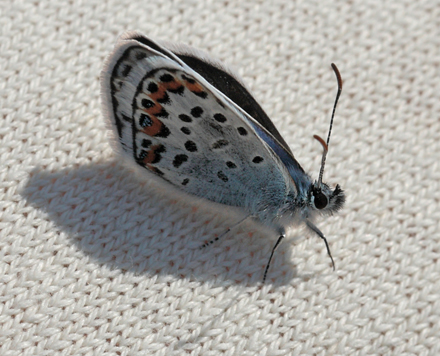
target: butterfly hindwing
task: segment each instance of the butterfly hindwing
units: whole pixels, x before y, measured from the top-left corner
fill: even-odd
[[[280,207],[287,193],[290,178],[286,169],[272,149],[260,138],[246,116],[226,99],[212,86],[198,74],[188,67],[151,47],[133,40],[125,40],[115,51],[116,57],[111,58],[103,80],[109,82],[104,85],[110,88],[110,95],[105,95],[107,112],[111,112],[112,124],[124,151],[131,153],[136,163],[185,192],[227,205],[247,207],[251,211],[262,211],[271,205]]]

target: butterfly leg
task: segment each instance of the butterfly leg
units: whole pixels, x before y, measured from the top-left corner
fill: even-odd
[[[331,260],[333,268],[334,271],[335,269],[335,264],[332,256],[330,250],[327,240],[323,234],[314,224],[307,220],[306,223],[308,228],[309,228],[313,231],[324,241],[326,246],[327,252]]]
[[[212,244],[217,241],[228,233],[233,228],[237,226],[249,217],[249,214],[242,219],[230,227],[224,232],[218,236],[211,240],[205,243],[198,248],[201,249],[202,249]]]
[[[272,258],[276,249],[281,242],[282,240],[285,236],[285,232],[283,231],[279,237],[271,252],[269,259],[264,272],[263,280],[263,284],[264,284],[267,276],[268,269],[269,269]]]

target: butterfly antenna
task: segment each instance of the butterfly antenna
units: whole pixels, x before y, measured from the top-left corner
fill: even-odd
[[[333,123],[335,112],[337,105],[342,89],[342,79],[339,71],[335,64],[332,63],[331,65],[336,77],[338,85],[338,89],[333,108],[330,124],[327,140],[326,144],[323,139],[316,135],[313,137],[318,140],[322,144],[324,151],[322,156],[321,165],[318,182],[318,187],[321,187],[324,170],[328,149]]]

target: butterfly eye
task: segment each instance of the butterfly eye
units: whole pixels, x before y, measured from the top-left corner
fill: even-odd
[[[328,198],[322,192],[318,192],[314,197],[314,204],[316,208],[321,210],[321,209],[325,208],[328,204]]]

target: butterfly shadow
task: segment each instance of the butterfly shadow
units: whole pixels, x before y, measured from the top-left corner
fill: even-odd
[[[218,285],[242,284],[251,285],[260,283],[266,262],[276,238],[259,232],[252,234],[253,224],[245,222],[233,229],[219,241],[203,249],[198,249],[202,244],[223,233],[235,221],[230,216],[226,218],[209,209],[201,209],[193,202],[184,201],[150,183],[138,179],[135,174],[116,161],[106,163],[90,164],[63,169],[58,171],[37,167],[31,172],[30,177],[21,194],[31,206],[43,211],[59,230],[67,236],[68,240],[92,260],[107,267],[136,274],[167,275],[213,282]],[[285,251],[285,243],[278,250],[268,276],[269,282],[275,286],[288,284],[291,279],[296,277],[296,271]]]

